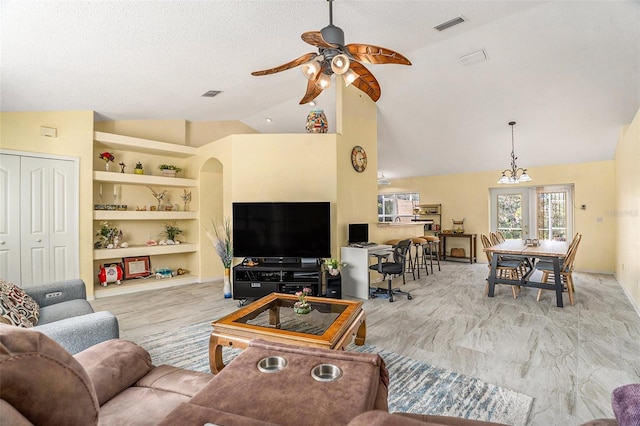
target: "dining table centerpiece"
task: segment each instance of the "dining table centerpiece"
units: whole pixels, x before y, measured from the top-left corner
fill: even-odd
[[[311,288],[305,287],[300,291],[299,291],[294,294],[298,297],[298,301],[294,303],[293,309],[295,313],[300,314],[308,314],[312,309],[311,305],[306,298],[312,292]]]

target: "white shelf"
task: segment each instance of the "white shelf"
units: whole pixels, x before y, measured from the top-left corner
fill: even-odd
[[[94,260],[99,260],[116,259],[124,257],[149,256],[182,253],[194,252],[198,250],[198,244],[190,243],[183,243],[178,245],[150,246],[131,246],[126,248],[108,249],[94,249]]]
[[[136,279],[124,280],[120,286],[113,283],[108,284],[105,288],[99,284],[94,284],[94,297],[98,298],[126,294],[130,294],[144,291],[153,290],[194,283],[198,282],[197,276],[187,274],[170,278],[156,279],[154,275],[144,279]]]
[[[166,155],[179,158],[188,158],[196,155],[197,149],[193,147],[138,138],[96,131],[94,134],[94,140],[107,147],[116,150],[118,149],[127,151],[152,154],[157,155]]]
[[[197,212],[187,211],[126,211],[104,210],[94,210],[94,220],[188,220],[197,219]]]
[[[153,185],[160,186],[183,187],[199,187],[199,182],[194,179],[166,177],[162,176],[144,175],[139,175],[131,173],[123,173],[100,171],[93,171],[93,177],[94,181],[132,185]]]

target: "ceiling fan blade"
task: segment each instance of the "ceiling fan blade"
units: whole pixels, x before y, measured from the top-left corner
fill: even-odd
[[[376,64],[396,64],[411,65],[411,62],[406,57],[399,53],[389,49],[377,46],[365,44],[349,44],[345,46],[348,51],[356,60],[367,63]]]
[[[305,95],[298,104],[302,105],[311,101],[317,97],[323,90],[323,89],[317,86],[316,83],[320,75],[319,73],[314,80],[307,80],[307,89]]]
[[[338,46],[325,41],[320,31],[308,31],[301,35],[302,40],[311,45],[319,47],[328,48],[337,48]]]
[[[317,56],[317,53],[313,52],[300,56],[300,57],[282,65],[273,68],[252,72],[251,74],[255,76],[261,76],[275,73],[283,71],[298,66],[307,62]]]
[[[359,77],[351,84],[365,93],[375,102],[381,97],[381,89],[377,80],[365,66],[352,60],[350,67]]]

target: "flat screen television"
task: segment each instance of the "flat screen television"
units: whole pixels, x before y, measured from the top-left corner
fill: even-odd
[[[234,256],[239,257],[266,258],[331,258],[331,233],[330,202],[236,202],[232,206],[233,215],[232,240]]]
[[[349,224],[348,233],[348,242],[351,244],[364,243],[368,243],[368,223],[362,224]]]

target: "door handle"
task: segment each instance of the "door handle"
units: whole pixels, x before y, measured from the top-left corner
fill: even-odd
[[[36,242],[42,242],[42,239],[38,238],[37,240],[36,238]]]
[[[5,241],[0,241],[0,245],[4,245],[5,243]]]

